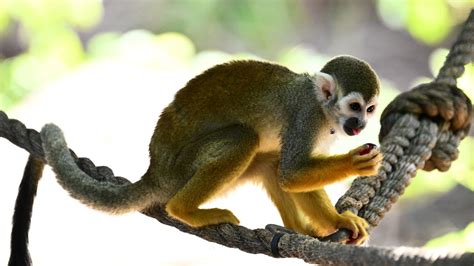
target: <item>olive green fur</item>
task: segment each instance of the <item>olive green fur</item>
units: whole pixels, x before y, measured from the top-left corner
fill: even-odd
[[[380,91],[380,82],[375,72],[369,64],[352,56],[338,56],[329,61],[321,70],[321,72],[332,75],[336,80],[339,86],[343,89],[344,95],[354,91],[361,93],[365,101],[369,101],[374,95],[379,95]]]

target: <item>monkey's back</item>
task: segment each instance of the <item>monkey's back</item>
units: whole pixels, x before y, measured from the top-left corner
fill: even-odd
[[[296,97],[294,89],[312,85],[307,75],[295,73],[283,66],[259,61],[235,61],[213,67],[189,81],[185,87],[178,91],[173,102],[170,106],[175,108],[176,115],[186,120],[190,119],[199,123],[241,123],[253,126],[283,112],[282,108],[288,103],[290,97]],[[188,126],[190,121],[186,121]]]
[[[288,110],[292,103],[304,98],[313,93],[313,83],[308,74],[297,74],[285,67],[270,63],[255,61],[235,61],[213,67],[189,81],[184,88],[178,91],[173,102],[162,112],[150,144],[151,167],[160,172],[168,172],[174,165],[174,159],[185,144],[190,143],[211,132],[232,125],[244,125],[254,130],[257,134],[261,131],[268,128],[280,129],[282,121],[286,121]],[[162,177],[169,180],[165,183],[176,177]],[[181,177],[185,179],[175,182],[185,182],[187,178]]]

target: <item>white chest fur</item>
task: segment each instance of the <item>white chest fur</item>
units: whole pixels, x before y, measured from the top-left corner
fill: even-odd
[[[325,131],[318,136],[316,140],[316,143],[314,143],[312,154],[313,156],[322,155],[330,155],[332,152],[331,148],[333,147],[334,143],[338,141],[339,136],[339,132],[337,132],[331,133],[331,130],[327,130],[327,132]]]
[[[259,135],[259,147],[258,152],[263,153],[278,151],[281,149],[280,133],[280,129],[265,129],[267,130],[262,130]]]
[[[258,153],[266,153],[271,152],[280,151],[281,147],[281,137],[279,129],[269,129],[260,131],[259,146]],[[329,128],[327,129],[316,138],[316,143],[313,144],[313,148],[312,155],[322,155],[320,154],[328,155],[332,153],[331,148],[340,136],[341,132],[337,131],[336,130],[333,134]]]

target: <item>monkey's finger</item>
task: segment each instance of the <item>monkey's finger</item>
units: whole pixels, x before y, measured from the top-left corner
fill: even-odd
[[[353,156],[356,155],[357,155],[364,150],[367,149],[367,145],[365,144],[363,145],[362,145],[356,148],[351,150],[349,153],[349,154]]]
[[[352,221],[350,221],[351,227],[350,229],[352,232],[351,238],[353,239],[357,239],[359,236],[359,229],[356,223]]]
[[[358,222],[361,218],[349,211],[347,211],[342,214],[342,220],[339,226],[339,228],[344,228],[349,229],[352,233],[351,238],[356,240],[359,236],[360,228],[359,230]]]
[[[357,176],[373,176],[378,174],[379,173],[380,165],[376,165],[374,166],[367,167],[365,168],[355,170],[357,171]]]
[[[354,155],[362,155],[370,153],[371,150],[377,149],[377,145],[371,143],[367,143],[352,149],[349,153],[349,154]]]
[[[359,245],[363,244],[367,239],[369,235],[367,231],[367,229],[369,226],[368,222],[364,219],[361,218],[358,224],[359,228],[359,232],[360,232],[358,237],[354,242],[354,244]]]
[[[357,170],[358,169],[362,169],[375,166],[380,163],[383,159],[383,155],[381,153],[377,154],[368,160],[362,161],[358,161],[355,166]]]
[[[356,163],[373,160],[375,158],[381,154],[379,148],[374,148],[374,149],[369,152],[369,153],[362,155],[358,155],[354,156],[353,162]]]
[[[359,218],[356,223],[359,233],[357,237],[356,238],[352,238],[345,243],[350,244],[360,245],[364,243],[367,239],[369,235],[366,228],[368,228],[368,223],[364,220],[366,219]]]
[[[356,245],[360,245],[364,243],[367,239],[368,238],[368,234],[366,233],[361,233],[359,237],[356,239],[355,239],[353,243]]]

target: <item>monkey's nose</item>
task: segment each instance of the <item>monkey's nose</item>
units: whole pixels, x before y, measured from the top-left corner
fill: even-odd
[[[365,126],[365,122],[363,121],[362,121],[356,117],[352,117],[348,119],[347,119],[343,126],[344,130],[347,134],[351,136],[359,134]]]
[[[354,129],[356,128],[361,130],[365,127],[365,123],[356,117],[350,117],[346,122],[346,126]]]

